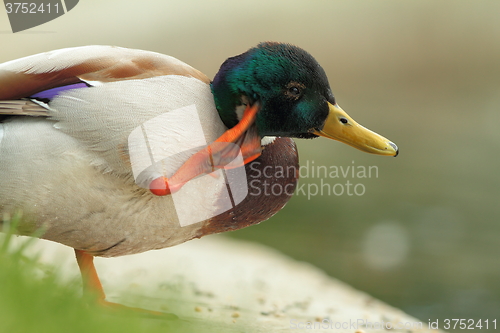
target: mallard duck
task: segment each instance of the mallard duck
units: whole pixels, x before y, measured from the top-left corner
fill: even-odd
[[[170,56],[152,52],[108,46],[88,46],[62,49],[10,61],[0,65],[0,210],[8,215],[22,210],[23,218],[18,233],[28,235],[41,228],[42,238],[73,247],[86,285],[96,290],[103,303],[105,295],[93,265],[93,256],[113,257],[167,247],[210,234],[239,229],[264,221],[283,208],[293,193],[298,177],[298,157],[293,138],[316,138],[320,136],[340,141],[366,152],[396,157],[398,149],[394,143],[356,123],[335,101],[324,70],[312,56],[301,48],[285,43],[265,42],[225,61],[212,81],[198,70]],[[251,181],[252,189],[268,182],[285,190],[256,194],[247,187]],[[268,171],[280,170],[280,177]]]

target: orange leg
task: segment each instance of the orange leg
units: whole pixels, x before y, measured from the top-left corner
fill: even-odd
[[[120,304],[109,302],[105,300],[106,297],[93,262],[94,257],[86,252],[84,251],[75,249],[75,253],[78,265],[82,276],[84,292],[92,293],[97,296],[98,303],[109,308],[127,310],[133,310],[142,314],[158,316],[168,319],[177,319],[177,315],[160,312],[125,306]]]
[[[94,257],[90,255],[84,251],[75,249],[75,253],[78,265],[82,276],[84,292],[93,292],[97,297],[99,301],[105,301],[105,294],[95,268],[93,261]]]

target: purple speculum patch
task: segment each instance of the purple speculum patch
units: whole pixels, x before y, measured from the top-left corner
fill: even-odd
[[[81,83],[72,84],[64,86],[54,88],[39,92],[31,96],[30,97],[30,98],[39,99],[46,99],[51,100],[56,96],[62,92],[68,90],[81,88],[85,88],[89,87],[87,83],[79,82]]]

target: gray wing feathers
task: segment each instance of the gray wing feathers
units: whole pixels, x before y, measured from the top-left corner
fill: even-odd
[[[8,100],[0,101],[0,116],[13,115],[38,116],[45,117],[49,116],[48,115],[48,110],[44,107],[32,101],[22,99],[24,100]]]

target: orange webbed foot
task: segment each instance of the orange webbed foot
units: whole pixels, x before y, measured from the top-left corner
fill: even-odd
[[[93,294],[98,304],[106,308],[118,311],[134,313],[154,318],[174,320],[179,318],[173,314],[131,307],[120,304],[111,302],[105,300],[105,294],[95,268],[93,261],[93,256],[84,251],[75,249],[75,253],[82,277],[84,292],[91,294]]]

